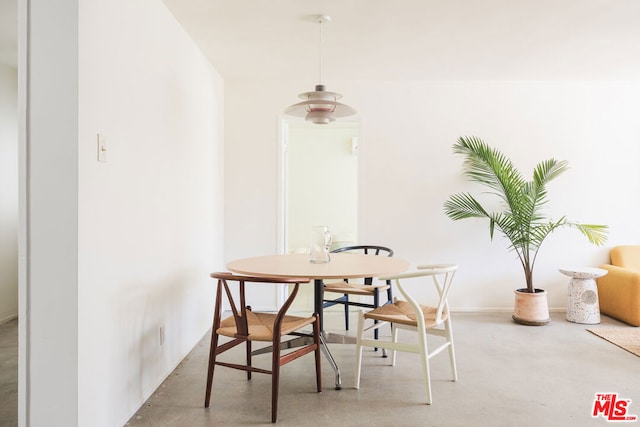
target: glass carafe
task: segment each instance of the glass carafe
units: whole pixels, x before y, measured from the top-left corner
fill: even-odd
[[[329,252],[332,240],[332,236],[327,226],[313,226],[311,232],[310,261],[313,263],[326,263],[330,261],[330,256]]]

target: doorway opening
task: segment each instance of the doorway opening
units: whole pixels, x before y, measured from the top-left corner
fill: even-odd
[[[280,253],[309,253],[312,226],[328,226],[333,238],[332,249],[357,243],[358,239],[358,157],[360,126],[360,121],[336,122],[326,126],[320,126],[301,121],[284,119],[281,123],[280,153],[279,248]],[[296,300],[297,307],[313,307],[313,293],[311,287],[304,287]]]

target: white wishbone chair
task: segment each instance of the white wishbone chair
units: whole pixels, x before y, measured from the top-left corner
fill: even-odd
[[[362,360],[363,346],[392,350],[391,365],[394,366],[396,361],[396,351],[416,353],[421,355],[421,364],[426,391],[426,404],[432,404],[429,364],[429,359],[448,348],[453,381],[457,381],[457,373],[451,322],[447,301],[447,297],[452,284],[455,273],[458,267],[451,264],[417,266],[419,270],[400,274],[380,277],[378,279],[395,281],[397,288],[406,300],[396,299],[393,304],[389,304],[368,312],[360,311],[358,319],[358,328],[356,348],[356,363],[354,388],[359,389]],[[416,279],[432,277],[439,296],[439,302],[434,306],[419,304],[406,289],[407,286],[413,286],[418,284]],[[364,333],[382,327],[388,323],[392,324],[392,340],[364,338]],[[418,342],[399,342],[397,333],[400,329],[418,332]],[[437,335],[445,338],[445,343],[430,351],[427,342],[427,334]],[[364,325],[367,320],[378,321],[368,326]]]

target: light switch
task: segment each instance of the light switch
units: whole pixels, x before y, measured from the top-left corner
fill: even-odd
[[[107,151],[106,136],[102,134],[97,134],[97,160],[100,162],[106,162],[107,160]]]

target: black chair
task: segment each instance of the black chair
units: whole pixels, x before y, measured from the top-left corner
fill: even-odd
[[[380,301],[380,293],[386,290],[387,298],[383,305],[389,304],[393,303],[392,287],[390,279],[384,282],[373,284],[373,278],[369,277],[364,279],[364,283],[358,283],[350,281],[347,278],[342,281],[325,283],[324,292],[337,293],[343,295],[334,299],[323,299],[323,309],[339,304],[344,304],[345,325],[345,329],[349,331],[349,306],[355,306],[375,309],[381,306]],[[330,252],[335,253],[339,253],[346,252],[389,257],[393,256],[393,250],[384,246],[368,245],[357,245],[339,248]],[[373,299],[372,303],[357,302],[349,300],[349,295],[355,295],[369,297]],[[378,336],[377,328],[374,333],[377,340]]]
[[[312,351],[315,355],[316,390],[321,393],[320,336],[319,317],[316,312],[311,317],[288,316],[287,311],[295,298],[300,284],[309,282],[309,278],[263,277],[251,277],[224,272],[211,274],[211,277],[217,279],[217,287],[205,397],[205,406],[209,408],[215,365],[246,371],[248,380],[253,372],[272,375],[272,424],[277,421],[278,398],[279,392],[280,367]],[[294,285],[290,295],[277,313],[254,312],[246,305],[245,286],[246,282],[257,283],[284,284]],[[262,369],[252,366],[252,340],[272,343],[272,361],[270,370]],[[219,355],[242,343],[246,344],[246,364],[220,361]],[[289,352],[284,352],[289,348],[284,342],[281,347],[281,338],[286,335],[306,337],[305,345]],[[231,307],[232,316],[222,319],[223,288]],[[237,283],[239,290],[239,303],[235,303],[229,284]],[[220,335],[233,339],[221,344],[219,340]],[[300,332],[300,330],[311,325],[313,332]]]

